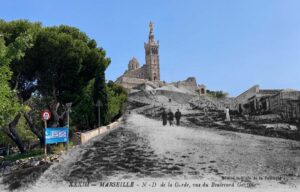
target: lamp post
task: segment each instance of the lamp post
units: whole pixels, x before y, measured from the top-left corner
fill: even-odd
[[[66,103],[67,111],[67,120],[68,134],[68,140],[66,141],[68,141],[66,145],[66,149],[68,150],[69,135],[70,127],[70,115],[72,103],[70,102],[71,103]]]
[[[71,103],[66,103],[67,111],[67,125],[69,129],[70,126],[70,115],[72,103],[70,102]]]
[[[102,107],[103,106],[101,101],[99,100],[101,99],[98,99],[96,105],[98,108],[98,127],[102,126],[101,125],[100,116],[100,107]]]

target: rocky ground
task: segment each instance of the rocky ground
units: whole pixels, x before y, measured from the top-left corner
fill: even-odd
[[[5,185],[6,187],[5,188],[9,190],[13,190],[18,189],[21,187],[26,187],[30,185],[40,177],[44,172],[46,170],[55,162],[59,162],[59,156],[61,155],[50,155],[46,158],[43,156],[26,158],[14,161],[3,161],[1,162],[0,171],[0,176],[1,180],[0,185]]]
[[[184,127],[186,126],[162,126],[160,121],[153,120],[132,112],[128,117],[125,124],[118,129],[102,138],[96,138],[87,145],[79,147],[66,156],[64,161],[54,165],[46,172],[30,190],[35,191],[56,187],[63,190],[68,186],[70,182],[87,181],[94,183],[101,181],[110,181],[129,180],[134,182],[160,179],[209,181],[226,183],[230,182],[243,183],[244,188],[259,189],[287,189],[300,186],[300,143],[296,141],[274,138],[214,129]],[[250,178],[258,177],[271,178],[258,181]],[[245,176],[252,177],[247,179],[238,179]]]
[[[171,109],[174,113],[178,108],[183,113],[182,121],[185,126],[194,127],[202,126],[202,127],[226,130],[246,133],[271,137],[275,137],[295,140],[300,141],[300,125],[296,123],[292,123],[282,119],[278,115],[272,114],[256,116],[242,116],[236,111],[230,110],[231,122],[224,122],[225,117],[224,110],[225,105],[223,101],[214,100],[203,96],[201,97],[193,95],[187,95],[182,93],[162,92],[155,92],[157,93],[143,91],[132,93],[129,101],[131,106],[142,107],[137,109],[137,113],[143,114],[150,118],[161,119],[160,115],[163,109]],[[170,98],[172,102],[168,102]]]

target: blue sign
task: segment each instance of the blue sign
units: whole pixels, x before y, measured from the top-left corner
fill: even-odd
[[[59,143],[64,142],[68,142],[68,128],[66,127],[60,127],[56,128],[46,128],[45,131],[45,142],[46,144]]]

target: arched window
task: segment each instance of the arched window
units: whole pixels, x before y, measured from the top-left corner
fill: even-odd
[[[157,48],[152,48],[152,54],[157,54],[158,53]]]

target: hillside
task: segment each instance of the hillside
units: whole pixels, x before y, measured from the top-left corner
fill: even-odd
[[[128,104],[128,108],[131,112],[135,112],[157,120],[161,120],[161,114],[164,109],[168,111],[170,110],[174,113],[178,108],[182,114],[181,125],[198,128],[199,127],[219,129],[261,135],[265,136],[285,138],[295,140],[300,140],[299,125],[291,124],[286,122],[277,115],[273,115],[273,114],[249,117],[247,116],[243,116],[234,110],[230,110],[231,122],[224,122],[225,116],[224,110],[226,106],[231,107],[234,103],[234,99],[230,98],[220,99],[215,99],[205,96],[201,96],[186,90],[177,88],[171,85],[159,88],[148,86],[132,91],[129,95]]]

